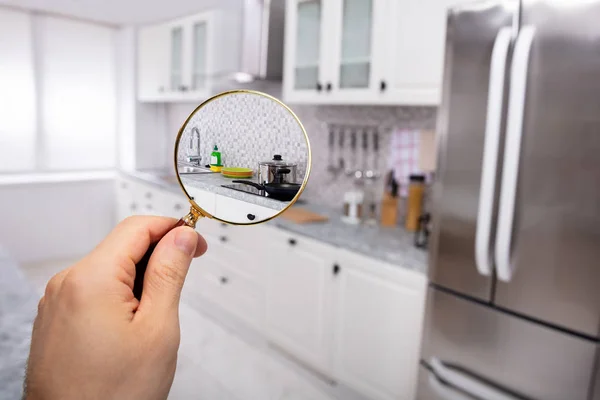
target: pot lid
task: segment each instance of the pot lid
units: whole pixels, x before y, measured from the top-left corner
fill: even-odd
[[[290,163],[283,160],[281,155],[277,154],[275,154],[272,160],[259,162],[259,165],[269,166],[282,167],[295,166],[298,164],[294,163]]]

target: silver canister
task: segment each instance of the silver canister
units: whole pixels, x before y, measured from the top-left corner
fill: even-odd
[[[281,155],[275,154],[272,160],[259,162],[258,165],[258,179],[260,184],[271,183],[296,183],[297,175],[297,164],[284,161]]]

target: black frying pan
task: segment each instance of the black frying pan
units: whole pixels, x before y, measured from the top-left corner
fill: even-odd
[[[298,192],[301,186],[300,184],[284,183],[267,183],[263,185],[253,182],[245,180],[234,180],[231,182],[236,183],[246,184],[252,186],[260,190],[264,190],[269,196],[275,199],[285,201],[291,201],[295,196]]]

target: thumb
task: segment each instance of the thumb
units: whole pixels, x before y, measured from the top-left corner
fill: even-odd
[[[150,258],[144,279],[143,290],[138,313],[143,314],[147,312],[154,314],[164,315],[170,312],[177,312],[182,288],[191,262],[196,252],[200,238],[196,231],[189,227],[177,227],[167,233],[158,243]]]

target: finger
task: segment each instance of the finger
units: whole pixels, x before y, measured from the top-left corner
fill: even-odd
[[[177,220],[173,218],[153,216],[133,216],[127,218],[118,225],[97,247],[93,253],[114,254],[125,256],[135,264],[142,258],[151,243],[157,242],[176,224]]]
[[[200,242],[200,235],[191,228],[187,227],[178,227],[165,235],[158,243],[149,261],[145,276],[142,297],[135,317],[144,318],[144,315],[149,313],[162,317],[173,312],[177,313],[181,291],[191,262],[195,255]]]
[[[48,282],[45,289],[44,298],[52,299],[59,291],[65,278],[72,268],[70,267],[61,271],[53,276]]]

